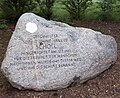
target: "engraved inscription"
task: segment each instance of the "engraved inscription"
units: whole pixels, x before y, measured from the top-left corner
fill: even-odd
[[[70,67],[75,66],[75,63],[81,61],[81,58],[79,58],[77,51],[79,51],[74,49],[74,51],[71,49],[65,47],[64,44],[67,44],[69,40],[67,37],[58,37],[61,35],[55,34],[53,34],[49,35],[33,35],[33,39],[28,39],[31,40],[32,45],[36,46],[33,48],[36,48],[30,51],[27,51],[21,52],[22,53],[18,56],[16,56],[12,59],[14,59],[14,63],[10,63],[11,66],[16,66],[16,65],[18,66],[18,70],[27,70],[38,69],[42,69],[55,68]]]

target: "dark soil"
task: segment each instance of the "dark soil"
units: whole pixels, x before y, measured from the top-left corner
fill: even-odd
[[[113,35],[112,36],[116,39],[118,46],[118,58],[117,62],[113,65],[107,70],[97,77],[83,84],[81,84],[77,83],[77,84],[71,87],[68,87],[68,88],[56,91],[45,91],[41,92],[29,91],[28,90],[24,91],[20,91],[14,88],[8,83],[6,79],[3,75],[1,71],[0,72],[0,98],[120,98],[120,23],[107,22],[75,22],[74,25],[76,26],[80,26],[89,28],[100,31],[105,34]],[[9,41],[11,36],[14,29],[14,25],[9,25],[9,28],[6,30],[0,30],[0,66],[4,57],[7,47]]]

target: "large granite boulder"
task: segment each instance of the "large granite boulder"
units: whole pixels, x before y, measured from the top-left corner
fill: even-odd
[[[82,83],[94,77],[109,68],[116,61],[117,57],[117,46],[116,42],[114,38],[108,35],[103,35],[102,33],[85,28],[73,27],[68,25],[64,23],[52,21],[48,21],[43,18],[42,18],[31,13],[25,13],[19,19],[15,29],[9,43],[5,57],[2,64],[1,68],[5,76],[12,85],[12,86],[17,88],[20,89],[31,89],[39,91],[46,90],[54,90],[68,87],[75,79],[79,79],[79,82]]]

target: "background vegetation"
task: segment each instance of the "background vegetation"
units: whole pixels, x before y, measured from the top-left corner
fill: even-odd
[[[52,20],[56,20],[66,22],[75,21],[73,20],[91,21],[95,21],[93,20],[100,21],[114,21],[119,22],[120,20],[120,0],[0,0],[0,25],[2,25],[2,29],[4,26],[7,27],[3,24],[5,24],[7,20],[7,22],[16,22],[20,16],[21,15],[26,12],[32,12],[49,20],[52,19]]]

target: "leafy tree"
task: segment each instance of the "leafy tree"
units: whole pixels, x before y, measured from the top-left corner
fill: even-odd
[[[117,0],[102,0],[99,2],[97,2],[101,9],[100,15],[99,16],[102,21],[109,20],[112,18],[111,15],[112,11],[114,7],[114,5],[116,1]]]
[[[55,1],[56,0],[36,0],[37,3],[39,7],[39,15],[40,15],[49,20],[51,19],[53,14],[53,9],[52,11]]]
[[[21,14],[25,13],[26,12],[31,11],[34,7],[33,0],[3,0],[3,1],[0,5],[1,11],[2,9],[3,17],[8,20],[17,21]]]
[[[84,14],[86,9],[92,4],[92,0],[66,0],[62,3],[66,6],[66,8],[70,15],[71,19],[79,20],[83,18],[82,17]]]

